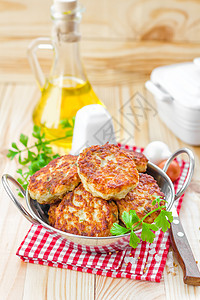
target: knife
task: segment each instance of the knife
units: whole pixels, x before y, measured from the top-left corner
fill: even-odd
[[[174,206],[172,209],[173,220],[171,224],[169,234],[170,232],[170,239],[172,247],[179,263],[183,271],[183,280],[185,284],[200,286],[200,273],[196,262],[190,246],[182,225],[179,218],[175,208]]]
[[[191,285],[200,286],[200,274],[199,270],[187,238],[182,225],[176,209],[175,202],[184,192],[191,180],[194,170],[194,156],[191,150],[186,148],[183,148],[179,150],[167,160],[165,166],[163,167],[163,171],[166,172],[170,164],[178,154],[185,153],[189,156],[189,168],[186,180],[180,190],[176,193],[175,198],[173,204],[171,208],[173,219],[169,231],[171,244],[174,252],[181,267],[183,271],[183,280],[185,284]]]

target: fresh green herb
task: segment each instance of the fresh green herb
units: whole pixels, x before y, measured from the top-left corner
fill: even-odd
[[[129,245],[134,248],[138,248],[137,247],[140,242],[140,238],[136,235],[134,231],[139,227],[143,228],[142,229],[141,236],[141,240],[144,241],[151,243],[153,242],[155,237],[155,233],[154,232],[158,231],[160,229],[164,232],[165,232],[170,228],[170,224],[173,220],[172,212],[166,211],[166,206],[161,204],[164,200],[159,197],[156,197],[152,202],[153,206],[157,204],[157,208],[156,208],[148,213],[141,219],[136,214],[135,210],[131,210],[128,212],[124,211],[122,215],[122,218],[126,226],[125,228],[117,223],[114,223],[110,231],[112,235],[122,235],[130,232],[130,238]],[[145,219],[150,215],[156,211],[160,211],[160,213],[156,219],[155,219],[153,224],[149,224],[145,222]]]
[[[63,129],[70,128],[68,129],[73,129],[74,127],[75,121],[75,117],[72,117],[72,119],[62,119],[60,122],[61,125]]]
[[[37,171],[48,164],[52,159],[59,157],[59,154],[54,154],[52,148],[48,145],[59,140],[64,139],[73,135],[74,119],[72,121],[64,120],[61,121],[61,125],[63,129],[67,129],[65,135],[61,137],[50,140],[46,140],[45,135],[42,131],[40,127],[35,125],[33,128],[32,136],[36,139],[34,145],[28,146],[29,137],[21,133],[19,141],[21,145],[19,147],[16,143],[12,143],[12,149],[9,150],[7,156],[9,158],[12,160],[14,157],[18,156],[18,162],[22,167],[17,170],[17,173],[21,176],[17,180],[22,186],[25,189],[27,189],[29,176],[33,175]],[[23,148],[20,147],[23,146]]]

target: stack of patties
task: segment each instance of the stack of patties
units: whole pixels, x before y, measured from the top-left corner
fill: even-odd
[[[137,152],[124,150],[117,146],[108,143],[102,146],[94,146],[87,148],[78,156],[66,155],[55,159],[46,166],[34,174],[30,179],[28,188],[31,198],[36,200],[41,204],[50,204],[49,215],[49,224],[54,227],[65,232],[85,236],[102,237],[111,235],[110,230],[115,222],[123,221],[122,216],[124,210],[128,211],[133,208],[140,218],[155,208],[151,203],[156,196],[164,196],[161,192],[155,180],[150,176],[146,174],[140,174],[137,172],[146,172],[147,162],[146,157],[142,154]],[[147,221],[151,224],[157,215],[153,214]]]

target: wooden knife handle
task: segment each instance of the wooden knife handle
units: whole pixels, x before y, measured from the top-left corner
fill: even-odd
[[[194,257],[188,241],[181,223],[179,217],[174,217],[170,229],[170,236],[172,247],[183,271],[183,280],[185,284],[193,285],[198,286],[200,285],[200,273],[198,268]]]

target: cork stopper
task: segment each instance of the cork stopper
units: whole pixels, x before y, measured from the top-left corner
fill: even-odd
[[[81,18],[83,10],[83,8],[79,5],[77,0],[54,0],[53,4],[51,7],[51,15],[54,22],[53,35],[58,37],[59,40],[74,42],[78,41],[80,38],[80,34],[78,28]]]
[[[76,9],[78,5],[77,0],[54,0],[54,6],[55,12],[63,14],[69,14]]]

